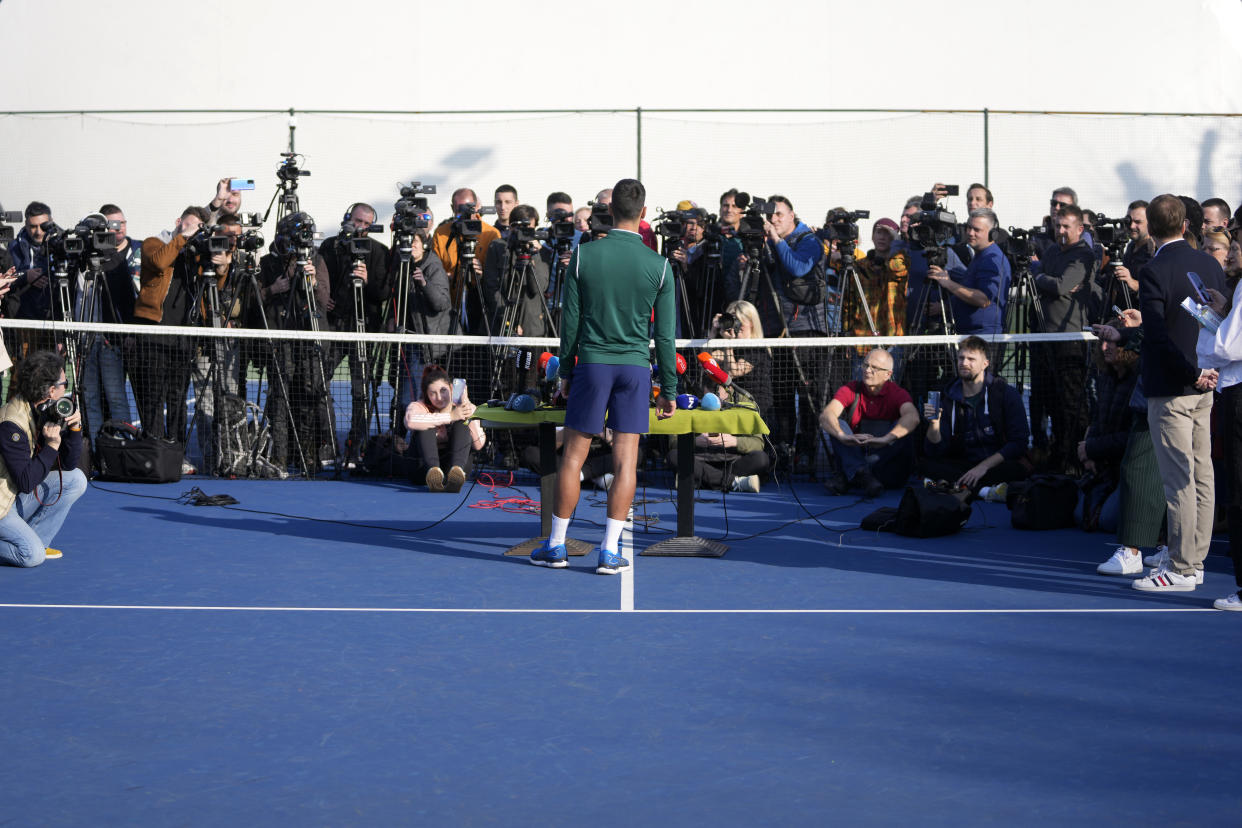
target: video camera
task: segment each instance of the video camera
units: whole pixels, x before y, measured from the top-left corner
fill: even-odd
[[[765,221],[775,213],[776,203],[757,198],[748,201],[740,220],[738,235],[744,243],[749,242],[753,243],[762,241],[766,234]],[[737,199],[741,199],[742,194],[738,194]]]
[[[1004,251],[1014,264],[1016,268],[1025,268],[1029,267],[1034,249],[1030,237],[1042,234],[1044,228],[1038,227],[1028,229],[1024,228],[1008,227],[1008,241],[1004,247]]]
[[[615,222],[608,205],[596,202],[589,202],[592,211],[589,221],[589,231],[592,236],[600,236],[605,235],[615,227]]]
[[[541,238],[546,239],[549,234],[537,230],[534,223],[528,220],[514,220],[509,223],[508,245],[511,250],[518,250],[525,246],[533,243]]]
[[[425,185],[415,180],[409,185],[400,185],[400,199],[395,203],[392,227],[394,234],[411,235],[420,230],[430,228],[431,216],[428,200],[424,196],[436,193],[436,185]]]
[[[275,237],[272,244],[273,250],[281,257],[295,257],[300,262],[307,262],[313,258],[316,240],[322,235],[316,232],[313,218],[305,212],[297,212],[285,216],[278,222]]]
[[[23,213],[19,211],[6,211],[0,210],[0,243],[7,243],[12,241],[15,237],[15,228],[9,225],[24,223],[24,218]]]
[[[859,229],[857,223],[860,219],[866,219],[870,217],[870,210],[857,210],[851,211],[840,208],[830,210],[826,216],[824,225],[816,234],[822,241],[836,242],[851,245],[857,242],[859,238]]]
[[[280,154],[284,160],[278,168],[277,173],[278,179],[282,182],[288,183],[296,187],[297,180],[301,177],[307,177],[311,175],[311,172],[300,168],[296,159],[304,157],[297,153],[286,152]]]
[[[249,228],[240,236],[236,240],[237,249],[252,253],[263,248],[265,241],[260,229],[262,225],[262,220],[258,213],[244,213],[240,216],[243,228]]]
[[[119,221],[109,221],[98,213],[87,216],[71,229],[62,229],[53,222],[45,222],[43,228],[46,234],[46,244],[51,256],[79,263],[83,257],[105,255],[116,252],[117,236],[121,226]]]
[[[958,223],[955,214],[944,209],[938,204],[933,193],[929,192],[923,195],[919,212],[912,214],[909,219],[908,238],[911,247],[923,252],[929,266],[944,267],[947,262],[947,248],[955,242]]]
[[[464,202],[458,206],[451,228],[450,235],[466,241],[476,241],[482,232],[482,220],[473,217],[477,215],[496,214],[496,209],[491,206],[478,207],[470,202]]]
[[[549,213],[550,222],[545,237],[560,252],[568,249],[572,246],[576,233],[573,216],[570,211],[558,208]]]

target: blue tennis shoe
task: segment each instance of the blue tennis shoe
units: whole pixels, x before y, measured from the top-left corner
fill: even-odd
[[[623,557],[617,552],[600,549],[598,564],[596,570],[596,574],[612,575],[617,574],[631,566],[629,560]]]
[[[532,550],[529,560],[530,564],[552,568],[564,568],[568,566],[568,554],[565,544],[558,544],[551,547],[546,539],[544,542]]]

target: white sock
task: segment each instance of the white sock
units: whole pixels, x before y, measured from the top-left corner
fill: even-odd
[[[548,544],[552,546],[565,543],[568,527],[570,522],[570,518],[563,518],[553,515]]]
[[[605,551],[618,552],[619,540],[626,521],[607,518],[606,523],[605,535],[602,547]]]

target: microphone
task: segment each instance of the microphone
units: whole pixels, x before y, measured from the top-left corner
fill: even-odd
[[[700,403],[699,398],[694,395],[684,393],[677,396],[676,401],[676,407],[680,409],[693,409],[699,407]]]
[[[721,401],[715,393],[710,392],[703,395],[700,401],[700,408],[707,411],[715,411],[721,409]]]
[[[545,370],[545,381],[550,382],[556,379],[559,369],[559,358],[553,355],[549,357],[544,366]]]
[[[729,374],[722,369],[714,358],[708,352],[704,351],[699,353],[697,357],[704,371],[714,380],[721,385],[729,385],[731,381]]]
[[[538,368],[540,372],[546,371],[546,365],[553,355],[549,352],[545,351],[540,354],[538,361]]]
[[[679,376],[684,374],[687,369],[687,361],[679,352],[676,356],[676,372]]]

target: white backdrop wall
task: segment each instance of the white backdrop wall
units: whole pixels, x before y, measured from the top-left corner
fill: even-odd
[[[1,200],[8,210],[42,199],[65,224],[111,200],[126,208],[133,236],[167,228],[186,204],[206,202],[222,174],[258,179],[243,208],[263,211],[276,185],[274,170],[289,140],[288,115],[208,112],[28,114],[31,110],[457,110],[567,107],[618,108],[610,113],[362,115],[298,112],[295,144],[313,174],[301,184],[302,205],[331,233],[348,203],[370,200],[388,217],[398,181],[419,179],[441,187],[431,206],[443,218],[452,188],[472,185],[486,202],[495,186],[508,182],[540,209],[547,192],[565,189],[578,203],[639,168],[638,117],[633,108],[988,108],[1218,113],[1218,117],[1039,115],[990,114],[986,174],[1004,224],[1028,225],[1040,220],[1053,186],[1075,186],[1086,205],[1116,215],[1132,200],[1165,190],[1238,202],[1242,150],[1238,107],[1242,3],[1229,0],[1178,3],[1130,2],[956,3],[952,8],[899,0],[874,8],[855,3],[790,2],[773,14],[746,3],[718,2],[706,16],[701,7],[637,2],[617,10],[484,2],[469,5],[377,2],[354,8],[326,2],[225,4],[209,15],[192,6],[135,0],[119,10],[77,0],[1,0],[7,114],[0,114]],[[895,217],[906,198],[941,180],[964,186],[985,179],[984,118],[978,113],[643,112],[640,163],[653,210],[689,198],[710,207],[731,185],[758,194],[784,193],[811,224],[834,205]]]

